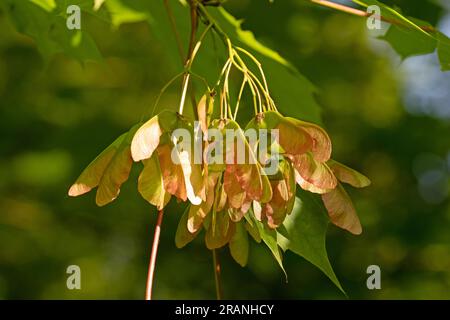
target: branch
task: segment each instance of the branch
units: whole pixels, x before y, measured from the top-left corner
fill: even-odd
[[[149,264],[147,282],[145,299],[148,300],[152,300],[152,291],[154,275],[155,270],[157,253],[158,249],[160,235],[161,227],[163,216],[163,210],[159,210],[158,212],[157,221],[155,228],[151,254],[150,258],[150,262]]]
[[[190,35],[188,51],[185,63],[186,66],[189,61],[193,51],[195,40],[195,36],[197,31],[198,25],[198,18],[197,11],[196,0],[189,0],[190,9],[191,25],[191,31]]]
[[[340,4],[329,1],[323,0],[309,0],[312,2],[316,4],[320,5],[337,10],[351,14],[356,15],[363,17],[366,17],[370,15],[370,14],[364,11],[360,10]]]
[[[188,50],[186,59],[184,60],[185,74],[183,80],[183,88],[181,100],[180,99],[179,113],[182,114],[184,109],[185,100],[186,92],[189,82],[190,75],[189,70],[192,64],[193,60],[193,55],[195,55],[195,51],[194,47],[198,23],[197,4],[197,0],[189,0],[190,11],[191,23],[191,29]],[[196,104],[196,103],[194,90],[190,90],[191,95],[191,99],[194,109]]]
[[[326,7],[354,15],[362,17],[368,17],[372,15],[371,13],[361,10],[350,7],[340,4],[325,0],[309,0],[310,2]],[[388,23],[399,26],[405,26],[400,21],[380,16],[381,20]],[[437,30],[431,26],[417,26],[424,31],[429,32],[434,32]]]
[[[174,33],[179,53],[181,59],[181,63],[184,64],[183,53],[184,52],[180,36],[178,32],[175,19],[169,3],[169,0],[164,0],[164,5],[168,15],[173,33]]]

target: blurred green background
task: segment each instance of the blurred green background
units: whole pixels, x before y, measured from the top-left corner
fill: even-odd
[[[95,207],[94,193],[75,199],[67,197],[67,189],[85,166],[116,137],[140,120],[141,114],[151,107],[162,86],[174,75],[165,52],[146,23],[127,24],[115,30],[94,19],[87,20],[89,28],[105,59],[105,64],[93,63],[82,64],[61,54],[47,62],[42,59],[32,40],[16,32],[2,11],[0,21],[0,299],[106,299],[143,299],[148,261],[156,213],[138,194],[135,182],[140,169],[135,167],[118,200],[105,207]],[[252,30],[257,38],[286,57],[318,87],[317,99],[322,107],[323,121],[334,143],[334,158],[355,168],[370,177],[373,183],[370,188],[351,192],[365,231],[358,238],[330,225],[327,242],[330,260],[349,297],[355,299],[450,299],[450,212],[449,201],[450,141],[450,73],[441,73],[435,56],[414,57],[402,62],[389,46],[370,35],[362,19],[296,1],[229,0],[225,6],[236,17],[245,18],[244,27]],[[318,269],[294,254],[286,253],[284,263],[289,276],[288,284],[267,248],[252,243],[248,267],[242,268],[232,261],[227,248],[220,250],[225,298],[329,299],[345,297]],[[165,216],[158,259],[154,296],[158,299],[207,299],[215,297],[212,258],[200,237],[181,251],[175,248],[174,237],[177,223],[182,211],[172,202]],[[407,14],[439,25],[445,33],[450,34],[450,8],[445,8],[445,1],[404,0],[395,2]],[[366,286],[366,267],[372,264],[380,265],[382,273],[382,289],[370,291]],[[73,264],[81,266],[82,290],[68,290],[66,268]],[[177,105],[180,88],[175,86],[162,98],[161,105]]]

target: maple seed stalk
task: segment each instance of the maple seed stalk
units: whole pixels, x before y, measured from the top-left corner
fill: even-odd
[[[152,291],[154,275],[155,270],[157,253],[158,249],[161,227],[163,216],[163,210],[159,210],[158,212],[157,221],[155,228],[153,241],[150,259],[148,271],[148,273],[146,291],[145,300],[152,300]]]

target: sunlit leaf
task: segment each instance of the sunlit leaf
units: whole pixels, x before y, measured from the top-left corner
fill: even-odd
[[[437,45],[437,41],[432,37],[419,32],[415,29],[393,25],[392,25],[386,33],[381,39],[387,41],[393,48],[403,59],[411,56],[418,55],[422,55],[431,53],[435,51]]]
[[[67,6],[60,8],[55,8],[55,1],[45,1],[43,0],[27,1],[5,0],[0,4],[5,10],[5,11],[18,31],[30,37],[34,40],[39,51],[47,63],[54,54],[62,52],[65,54],[82,62],[87,61],[101,61],[102,58],[95,42],[85,29],[79,30],[69,30],[66,25],[66,18],[58,12],[63,9],[65,13]]]
[[[261,238],[264,243],[266,244],[285,275],[287,280],[287,274],[284,268],[282,261],[282,254],[277,242],[277,231],[269,228],[264,224],[256,219],[254,216],[249,214],[248,216],[252,217],[252,221],[256,227]]]
[[[30,0],[30,2],[32,2],[41,7],[45,10],[49,12],[50,12],[56,8],[56,5],[55,0]]]
[[[378,6],[381,10],[381,15],[385,18],[390,19],[403,26],[408,27],[412,29],[427,35],[427,32],[421,29],[421,26],[416,23],[409,18],[406,17],[397,11],[381,2],[376,0],[351,0],[354,2],[362,6],[367,7],[373,5]]]
[[[95,11],[99,10],[102,5],[105,1],[106,0],[94,0],[94,9]]]
[[[137,8],[133,7],[133,2],[120,0],[107,0],[105,4],[111,16],[111,21],[112,25],[116,28],[125,23],[131,23],[143,21],[151,20],[151,16],[148,12],[142,11]]]
[[[384,18],[393,22],[385,36],[381,38],[388,41],[391,45],[403,58],[414,55],[428,54],[434,52],[437,46],[438,55],[442,70],[446,71],[450,70],[450,41],[448,37],[434,28],[428,23],[414,18],[406,17],[396,10],[376,0],[353,0],[353,2],[365,7],[376,5],[381,9],[381,14]]]
[[[333,270],[328,258],[325,243],[328,220],[326,213],[322,205],[318,203],[317,199],[312,195],[303,191],[299,191],[298,194],[301,198],[296,198],[294,209],[291,215],[287,216],[282,226],[278,230],[278,243],[284,251],[289,250],[301,256],[317,267],[342,291],[343,290]]]
[[[441,69],[444,71],[449,71],[450,69],[450,38],[439,31],[437,34],[438,41],[438,45],[437,49],[438,53],[438,57],[441,65]]]

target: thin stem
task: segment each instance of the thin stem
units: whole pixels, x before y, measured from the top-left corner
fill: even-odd
[[[152,300],[152,291],[154,275],[155,271],[157,254],[158,248],[162,222],[163,216],[163,210],[159,210],[158,213],[157,220],[155,228],[153,241],[148,272],[146,291],[145,300]]]
[[[216,83],[216,86],[219,86],[222,78],[224,75],[229,65],[230,64],[232,63],[231,58],[228,58],[228,59],[224,65],[222,69],[218,79]]]
[[[164,0],[164,5],[169,18],[172,30],[175,36],[176,41],[178,50],[182,65],[186,65],[186,61],[184,58],[184,52],[182,44],[179,33],[177,28],[175,19],[169,3],[169,0]],[[184,106],[185,97],[189,78],[188,73],[184,72],[183,82],[182,87],[183,85],[183,92],[179,108],[179,113],[182,114]],[[189,45],[189,50],[191,50],[191,41]],[[153,110],[152,114],[154,112],[155,108],[155,106]],[[189,60],[189,54],[188,56],[187,60],[188,58]],[[192,36],[191,39],[192,41]]]
[[[268,91],[267,83],[265,83],[265,87],[263,87],[263,86],[258,78],[251,70],[247,67],[242,59],[234,49],[233,48],[233,52],[239,62],[244,70],[245,73],[248,74],[249,78],[254,80],[254,83],[258,84],[259,87],[264,95],[267,105],[268,108],[276,109],[275,105]],[[255,59],[255,63],[260,66],[260,62],[253,57]],[[263,75],[262,67],[261,71]],[[265,79],[264,75],[263,78]]]
[[[196,78],[202,82],[204,84],[208,91],[211,91],[208,83],[206,79],[200,75],[194,72],[190,71],[191,76]]]
[[[242,52],[248,56],[255,63],[258,68],[262,78],[265,90],[266,96],[267,99],[268,97],[268,107],[272,109],[276,109],[276,107],[270,95],[269,89],[265,75],[261,64],[254,55],[253,55],[248,51],[240,47],[236,47],[236,50],[238,50]]]
[[[263,93],[266,100],[268,106],[270,107],[271,103],[271,99],[263,86],[259,80],[253,73],[252,71],[248,69],[244,62],[233,48],[232,52],[234,56],[236,56],[237,59],[242,68],[244,73],[247,75],[250,82],[254,84],[257,83]],[[258,87],[255,85],[259,98],[260,103],[261,105],[262,101]],[[262,106],[260,106],[260,109],[262,109]]]
[[[213,25],[209,24],[206,28],[195,45],[195,46],[190,45],[189,48],[192,48],[188,55],[186,59],[185,66],[185,71],[183,81],[182,95],[180,100],[179,113],[182,114],[183,112],[185,101],[186,94],[190,78],[190,74],[191,74],[190,70],[194,61],[196,55],[202,43],[203,39],[211,27]],[[195,40],[195,33],[193,38],[192,33],[190,42]],[[192,32],[194,33],[196,32],[196,28],[193,27]],[[192,91],[193,101],[195,98]]]
[[[262,90],[267,103],[267,107],[270,109],[276,109],[275,105],[268,91],[268,87],[265,78],[260,62],[252,55],[248,52],[242,49],[244,53],[248,54],[251,59],[256,63],[259,69],[264,80],[265,87],[263,86],[258,78],[246,65],[235,49],[233,47],[230,40],[227,38],[227,44],[229,52],[230,58],[234,66],[239,70],[246,76],[249,81],[249,84],[255,88],[252,90],[252,94],[258,94],[259,108],[261,113],[263,110],[266,111],[266,107],[263,107],[260,93],[258,87]],[[237,63],[234,59],[235,56],[237,60]]]
[[[153,106],[152,112],[150,116],[154,116],[153,115],[158,105],[161,98],[164,93],[170,86],[175,81],[180,77],[183,76],[184,72],[181,72],[168,81],[160,91],[155,102]],[[141,122],[143,121],[146,112],[144,112],[141,118]]]
[[[189,71],[190,73],[195,57],[199,50],[203,40],[206,35],[211,28],[213,24],[209,24],[202,33],[192,50],[186,61],[185,66],[185,67],[188,73]]]
[[[214,249],[212,250],[213,258],[213,263],[215,280],[216,296],[217,300],[222,300],[223,295],[222,292],[222,288],[220,278],[221,272],[221,268],[216,249]]]
[[[221,91],[220,96],[220,119],[224,119],[225,118],[224,107],[224,93],[225,92]]]
[[[212,25],[212,27],[223,40],[228,50],[229,57],[222,71],[216,86],[220,85],[220,80],[225,72],[225,79],[224,90],[226,94],[224,99],[220,99],[225,103],[225,107],[232,118],[235,118],[237,111],[236,109],[233,116],[229,105],[228,82],[228,75],[231,66],[226,65],[231,60],[231,64],[244,74],[247,81],[252,92],[255,108],[255,113],[258,113],[258,109],[256,106],[256,98],[259,103],[259,112],[270,110],[277,110],[274,102],[270,95],[265,75],[260,62],[249,52],[243,48],[237,47],[235,50],[229,38],[202,4],[198,2],[198,10],[203,19],[208,25]],[[236,50],[238,50],[247,55],[256,65],[260,73],[262,79],[262,83],[256,75],[248,68],[240,57]],[[263,97],[266,101],[265,106],[262,102],[260,90],[262,91]]]
[[[350,7],[340,4],[325,0],[308,0],[311,2],[323,6],[337,10],[362,17],[368,17],[372,15],[371,13],[361,10]],[[385,22],[396,25],[405,26],[399,21],[395,20],[381,16],[380,15],[380,19]],[[434,32],[437,30],[431,26],[423,26],[415,25],[424,31],[430,32]]]
[[[190,73],[186,72],[183,79],[183,84],[182,95],[180,100],[179,113],[180,115],[184,113],[183,112],[185,102],[186,94],[189,82],[190,77]]]
[[[256,96],[258,100],[259,108],[259,112],[263,112],[263,105],[261,96],[259,91],[254,81],[251,77],[248,77],[249,82],[253,88],[254,90],[252,91],[256,92]]]
[[[178,32],[175,19],[169,3],[169,0],[164,0],[164,5],[169,18],[172,30],[175,36],[176,41],[182,65],[183,63],[184,65],[184,61],[183,54],[184,50],[182,44],[180,36]]]
[[[196,0],[190,0],[189,3],[190,9],[191,25],[191,29],[189,41],[188,50],[184,64],[185,70],[185,74],[183,80],[183,86],[179,109],[179,114],[183,114],[184,107],[186,94],[189,82],[190,76],[189,71],[192,65],[195,55],[199,48],[201,42],[199,42],[194,46],[195,38],[198,25],[198,19],[196,7]],[[193,106],[196,104],[195,99],[195,95],[193,90],[191,90],[191,98],[193,102]]]
[[[214,19],[209,13],[207,9],[200,3],[198,3],[197,7],[203,19],[207,23],[212,25],[212,27],[222,39],[224,43],[228,50],[229,58],[223,69],[218,81],[217,85],[219,85],[225,70],[227,70],[227,66],[228,60],[240,71],[245,75],[248,80],[249,85],[253,95],[255,105],[256,101],[256,94],[260,105],[260,112],[263,109],[261,96],[259,91],[258,86],[262,89],[264,96],[267,102],[267,107],[270,109],[276,109],[275,105],[268,92],[267,88],[267,84],[266,80],[259,63],[257,59],[249,53],[245,52],[252,60],[254,60],[261,72],[264,84],[264,87],[259,80],[245,65],[242,60],[234,49],[228,36],[221,28]],[[237,63],[234,59],[234,55],[238,59],[242,66]],[[255,114],[257,112],[256,104],[255,106]]]
[[[262,102],[260,95],[259,90],[249,73],[245,65],[241,66],[234,60],[233,56],[230,57],[232,63],[238,70],[242,72],[244,76],[248,81],[253,97],[255,109],[255,116],[258,112],[258,109],[256,103],[256,98],[258,98],[259,106],[260,111],[261,109],[261,100]]]
[[[258,113],[258,111],[257,102],[256,93],[254,89],[253,85],[251,81],[249,81],[249,86],[253,96],[253,102],[255,115],[259,114]]]
[[[269,93],[269,91],[266,79],[261,63],[257,60],[255,56],[253,55],[248,51],[240,47],[235,47],[236,49],[237,50],[242,52],[248,56],[255,63],[259,70],[267,93]]]
[[[189,44],[188,54],[185,60],[184,58],[183,49],[181,41],[176,24],[176,22],[168,0],[164,0],[164,4],[170,21],[173,32],[175,36],[180,57],[182,63],[185,67],[186,71],[178,75],[171,80],[169,82],[162,90],[159,95],[153,108],[152,116],[162,94],[173,81],[180,76],[184,74],[183,81],[183,91],[180,103],[179,109],[179,113],[182,114],[184,107],[185,99],[190,76],[189,77],[189,72],[193,62],[195,56],[201,44],[201,42],[209,29],[211,28],[211,24],[207,26],[194,48],[195,34],[197,29],[198,21],[197,17],[196,8],[191,8],[191,32]]]
[[[258,112],[258,109],[256,99],[258,94],[258,99],[261,104],[261,100],[259,95],[259,91],[254,82],[251,78],[246,69],[246,67],[242,67],[237,63],[235,61],[232,56],[230,56],[228,61],[234,65],[237,69],[243,73],[244,77],[248,80],[249,86],[253,96],[254,107],[255,111],[255,116]],[[229,45],[231,45],[230,41],[229,43],[228,41]]]
[[[230,64],[225,75],[224,83],[223,88],[225,95],[225,99],[226,105],[225,103],[228,112],[228,116],[231,118],[233,118],[233,113],[232,115],[230,104],[231,104],[229,92],[229,75],[231,70],[232,64]]]
[[[216,62],[217,69],[221,68],[220,67],[220,59],[217,46],[216,40],[216,36],[214,32],[211,33],[211,37],[212,45]]]
[[[247,81],[247,79],[245,75],[244,74],[244,78],[241,85],[238,96],[235,108],[234,117],[232,118],[236,119],[237,113],[239,108],[240,102],[245,85]]]

